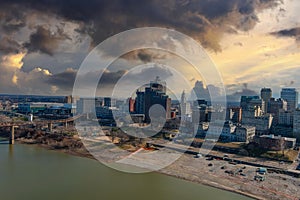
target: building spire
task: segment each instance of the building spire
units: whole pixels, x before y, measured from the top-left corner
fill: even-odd
[[[181,95],[181,103],[186,103],[186,98],[185,91],[184,89]]]

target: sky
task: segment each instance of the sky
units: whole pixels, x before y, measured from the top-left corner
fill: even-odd
[[[296,0],[167,0],[138,1],[130,0],[92,0],[84,2],[77,0],[70,1],[62,0],[30,0],[26,1],[16,0],[0,0],[0,93],[54,95],[68,95],[72,93],[74,81],[77,73],[86,56],[100,43],[110,37],[121,32],[135,28],[148,27],[159,27],[173,29],[187,35],[201,44],[219,72],[228,94],[240,91],[246,87],[257,92],[263,87],[272,87],[274,96],[278,97],[282,87],[296,87],[300,92],[300,53],[299,49],[300,35],[300,2]],[[173,65],[182,70],[190,85],[194,84],[196,80],[204,78],[195,74],[189,64],[168,53],[154,51],[142,50],[132,52],[117,59],[109,69],[104,70],[99,65],[99,70],[103,70],[102,86],[114,84],[131,70],[128,66],[139,66],[143,64],[160,62],[164,64]],[[138,76],[142,79],[157,75],[152,71],[160,72],[163,78],[167,79],[173,76],[172,70],[167,70],[160,67],[147,65]],[[135,35],[131,37],[146,41],[149,36],[145,35]],[[158,42],[166,47],[172,45],[161,38],[157,38]],[[112,46],[111,54],[106,56],[113,56],[114,50]],[[120,41],[125,46],[129,41]],[[176,82],[172,85],[176,88]]]

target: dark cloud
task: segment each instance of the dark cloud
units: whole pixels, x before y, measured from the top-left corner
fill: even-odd
[[[167,52],[165,52],[161,50],[155,49],[142,49],[138,50],[135,50],[128,53],[122,56],[122,58],[129,60],[133,60],[140,61],[144,63],[148,63],[153,61],[154,60],[164,59],[170,54]]]
[[[144,67],[139,70],[135,71],[122,70],[112,71],[107,70],[103,71],[100,70],[96,71],[91,71],[87,73],[81,74],[77,74],[77,70],[74,70],[70,68],[65,71],[64,72],[46,76],[47,77],[43,79],[46,84],[57,87],[58,91],[62,91],[66,92],[71,93],[73,89],[75,80],[76,79],[77,83],[80,83],[80,88],[89,91],[95,86],[94,83],[95,80],[99,80],[98,84],[97,93],[99,95],[111,95],[114,89],[118,82],[122,79],[122,87],[134,85],[138,82],[145,82],[149,77],[154,80],[156,76],[160,76],[162,80],[164,80],[172,76],[173,76],[172,72],[167,68],[160,65],[150,65]]]
[[[242,95],[243,96],[257,96],[258,94],[255,90],[251,89],[248,87],[248,83],[243,83],[241,84],[232,84],[226,85],[226,91],[228,95],[227,96],[227,101],[232,102],[239,102]]]
[[[2,1],[1,5],[21,5],[26,8],[32,10],[44,11],[44,13],[53,14],[65,20],[73,21],[80,24],[80,28],[75,30],[78,32],[89,34],[93,40],[94,45],[99,43],[108,37],[115,34],[135,27],[154,26],[173,28],[189,35],[201,42],[204,47],[217,51],[222,51],[219,43],[223,33],[228,32],[233,33],[237,30],[247,31],[253,28],[259,20],[256,14],[264,9],[271,8],[279,4],[282,0],[163,0],[140,1],[132,0],[91,0],[84,3],[79,0],[65,1],[67,0],[35,0],[21,1],[21,0],[10,1]],[[38,50],[48,54],[52,54],[52,48],[42,45],[35,44]]]
[[[0,1],[1,5],[0,12],[0,26],[2,30],[3,31],[8,34],[10,34],[17,31],[21,28],[25,27],[26,25],[26,19],[24,9],[20,9],[20,6],[18,5],[13,4],[8,6],[4,4],[1,3],[1,1]]]
[[[155,78],[155,77],[159,76],[161,80],[165,80],[173,76],[172,70],[171,72],[166,66],[159,64],[151,64],[143,67],[140,72],[136,73],[131,73],[128,77],[127,79],[130,81],[134,80],[138,80],[142,81],[146,79],[146,77],[149,77],[154,80]]]
[[[77,71],[70,68],[65,71],[61,73],[54,74],[50,76],[48,76],[46,80],[45,80],[48,84],[56,86],[60,89],[71,92],[76,78],[77,73]],[[120,78],[127,72],[123,70],[120,70],[116,72],[104,71],[99,81],[99,85],[101,85],[101,87],[109,87],[115,85]],[[95,72],[89,72],[86,74],[81,75],[77,77],[78,78],[80,82],[84,84],[83,86],[87,86],[91,85],[91,80],[94,80],[98,78],[100,74],[100,70]]]
[[[139,52],[137,55],[138,58],[142,61],[147,62],[151,62],[152,61],[152,57],[151,54],[146,53],[148,52],[142,51],[144,52]]]
[[[227,101],[232,102],[239,102],[242,95],[243,96],[256,96],[259,94],[255,91],[250,89],[243,88],[245,89],[243,89],[240,91],[234,92],[233,94],[227,95]]]
[[[0,52],[7,54],[14,53],[19,53],[22,48],[22,47],[18,42],[14,40],[10,37],[6,36],[2,37],[0,35]]]
[[[273,32],[270,34],[280,37],[292,37],[296,38],[297,41],[300,41],[300,27],[295,27],[295,28],[281,30],[279,31]]]
[[[35,32],[30,35],[30,40],[23,45],[28,49],[29,52],[39,52],[47,54],[52,56],[56,50],[59,46],[60,42],[67,39],[71,39],[70,38],[66,33],[64,33],[62,29],[58,27],[57,28],[56,32],[52,32],[51,30],[44,26],[38,26]]]
[[[7,54],[18,53],[26,48],[30,52],[38,52],[44,55],[27,54],[23,61],[25,63],[19,75],[19,81],[22,85],[22,80],[29,80],[27,73],[31,73],[32,80],[39,75],[45,86],[34,83],[34,86],[38,85],[43,91],[53,85],[66,91],[71,91],[76,75],[76,71],[70,69],[63,71],[66,66],[76,67],[83,59],[67,50],[69,45],[63,41],[72,39],[75,44],[74,35],[70,31],[76,23],[79,27],[74,27],[74,33],[80,33],[82,37],[88,35],[92,38],[91,45],[97,45],[108,37],[129,29],[139,27],[154,26],[170,28],[184,33],[201,42],[205,48],[215,51],[221,51],[220,41],[224,33],[234,33],[251,30],[259,21],[257,14],[262,11],[279,5],[282,0],[155,0],[144,1],[128,0],[90,0],[86,2],[79,0],[68,1],[64,0],[0,0],[0,53]],[[146,63],[159,59],[163,59],[165,54],[142,50],[133,52],[126,58],[134,58]],[[114,85],[127,71],[105,71],[101,80],[107,85]],[[278,36],[289,36],[299,38],[299,28],[284,30],[272,34]],[[51,68],[52,76],[30,71],[37,66],[47,69]],[[158,70],[153,68],[144,73],[149,76],[157,75]],[[59,24],[72,23],[71,29],[65,29]],[[56,51],[62,46],[66,49],[62,52]],[[12,73],[8,79],[1,79],[8,83],[11,79]],[[28,82],[25,88],[34,87]],[[158,41],[168,45],[170,41]],[[134,76],[143,79],[143,74]],[[121,41],[122,45],[127,45],[126,41]],[[166,71],[166,76],[172,75]],[[58,26],[52,25],[58,22]],[[85,43],[89,45],[89,40]]]
[[[149,82],[144,81],[149,79],[154,80],[158,76],[163,80],[165,80],[173,75],[171,71],[167,68],[161,65],[153,64],[148,64],[143,66],[138,69],[128,70],[119,70],[115,72],[105,71],[100,79],[97,92],[101,95],[106,95],[110,96],[111,94],[121,97],[129,97],[125,94],[136,92],[132,88],[138,89],[137,86],[140,87]]]
[[[71,69],[67,69],[67,70],[61,73],[56,74],[46,77],[48,78],[44,81],[47,83],[51,85],[57,86],[57,87],[62,89],[64,90],[71,91],[72,88],[76,77],[76,71]]]
[[[106,70],[107,71],[104,71],[99,81],[99,85],[101,90],[101,87],[107,87],[114,86],[117,82],[127,71],[125,70],[119,70],[115,72],[111,72]],[[88,78],[91,74],[88,76],[87,76]]]

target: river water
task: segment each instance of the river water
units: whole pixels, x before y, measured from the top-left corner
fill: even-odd
[[[189,182],[164,175],[156,173],[140,174],[129,174],[113,170],[105,166],[94,160],[72,156],[62,153],[51,151],[31,145],[22,145],[20,144],[10,145],[2,141],[0,144],[0,200],[93,200],[97,199],[102,200],[113,200],[118,199],[127,200],[133,200],[137,199],[146,200],[187,200],[191,199],[196,200],[205,200],[209,199],[226,200],[248,200],[249,198],[233,193]]]

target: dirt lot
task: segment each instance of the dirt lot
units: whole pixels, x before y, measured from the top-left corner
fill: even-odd
[[[273,173],[267,173],[265,176],[266,180],[261,182],[254,180],[254,177],[257,173],[257,168],[252,166],[235,164],[237,165],[230,164],[228,161],[218,160],[207,160],[207,158],[195,158],[191,155],[187,155],[185,154],[173,164],[161,171],[164,173],[174,176],[201,183],[226,189],[237,192],[240,192],[253,195],[261,199],[276,199],[280,200],[285,199],[299,199],[300,195],[300,179],[286,175]],[[225,173],[227,172],[235,172],[236,174]]]

